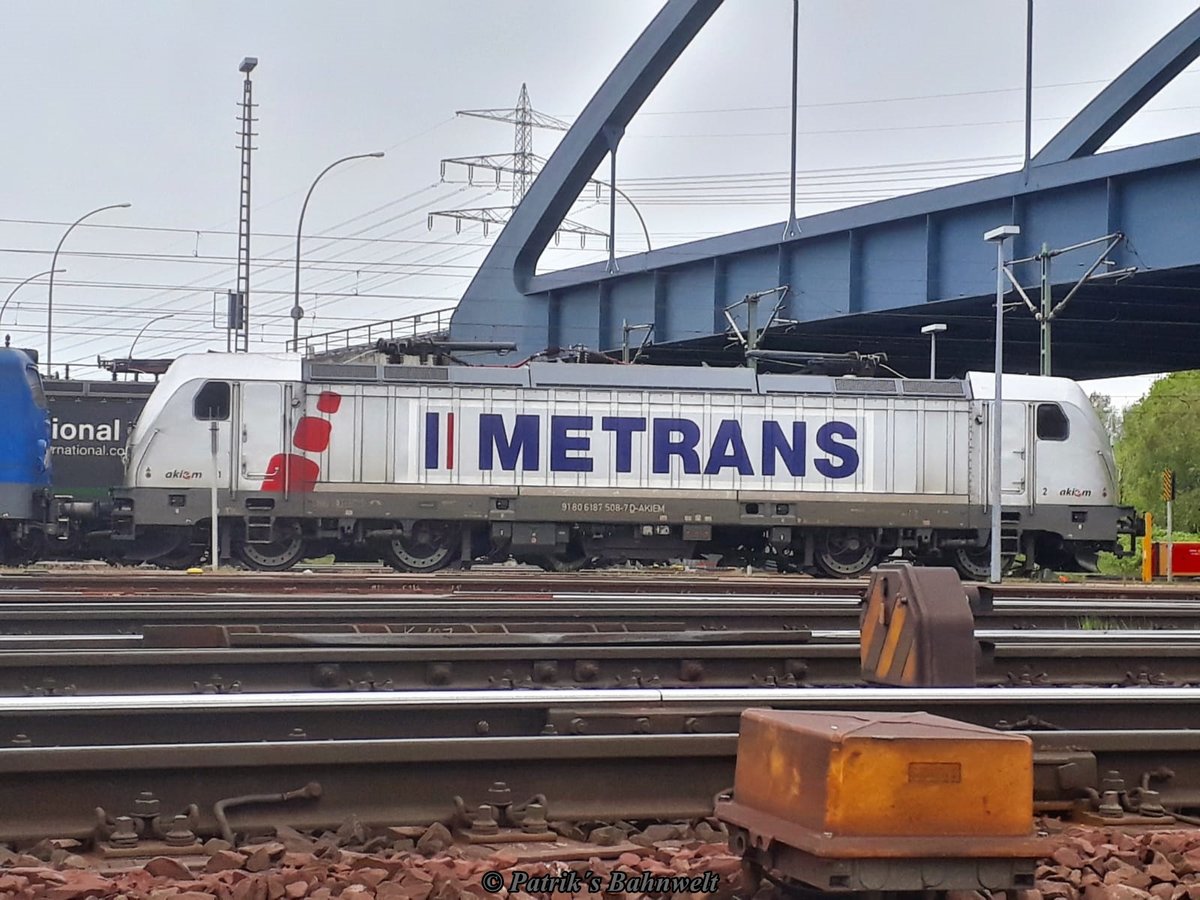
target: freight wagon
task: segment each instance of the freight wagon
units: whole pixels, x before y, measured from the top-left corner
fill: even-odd
[[[181,560],[204,551],[214,483],[224,544],[254,569],[285,569],[311,554],[366,547],[399,569],[430,572],[461,558],[510,556],[565,568],[603,559],[652,561],[706,555],[840,576],[860,575],[888,554],[949,562],[972,578],[988,571],[990,375],[945,381],[759,374],[754,370],[539,363],[509,369],[320,363],[292,356],[206,355],[182,356],[159,382],[130,438],[125,484],[115,492],[113,530],[131,558]],[[1006,375],[1001,472],[1005,554],[1059,569],[1086,567],[1132,525],[1132,511],[1118,506],[1111,446],[1082,389],[1067,379]]]

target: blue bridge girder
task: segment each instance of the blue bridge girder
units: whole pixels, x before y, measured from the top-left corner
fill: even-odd
[[[586,106],[498,237],[453,315],[451,339],[515,342],[523,354],[576,345],[611,351],[622,344],[622,322],[654,322],[655,362],[729,361],[731,343],[723,310],[750,293],[789,285],[778,316],[789,323],[772,331],[764,347],[829,352],[887,352],[891,365],[906,375],[923,375],[929,347],[919,328],[930,321],[947,322],[950,330],[939,346],[939,375],[991,367],[996,252],[981,236],[999,224],[1018,224],[1022,230],[1011,256],[1021,258],[1117,232],[1126,236],[1106,257],[1118,268],[1137,268],[1132,276],[1084,285],[1054,324],[1054,373],[1083,378],[1200,367],[1200,134],[1103,153],[1095,152],[1141,107],[1200,54],[1200,10],[1193,12],[1100,93],[1032,159],[1028,173],[1019,171],[800,219],[800,236],[784,239],[784,222],[621,258],[615,273],[602,263],[536,275],[536,265],[556,227],[654,87],[719,6],[722,0],[668,0]],[[1006,370],[1037,371],[1039,326],[1024,307],[1009,313],[1006,328]],[[1052,294],[1061,300],[1102,248],[1091,248],[1056,257],[1051,268]],[[1021,284],[1037,286],[1039,270],[1027,263],[1016,271]]]

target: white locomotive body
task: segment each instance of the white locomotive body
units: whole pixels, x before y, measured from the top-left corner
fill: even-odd
[[[916,558],[946,559],[974,577],[987,569],[990,375],[941,381],[758,374],[754,371],[536,363],[516,368],[459,368],[317,363],[290,356],[206,355],[182,357],[159,383],[130,438],[126,484],[117,493],[115,535],[141,545],[144,557],[184,561],[205,542],[214,479],[225,538],[234,554],[257,568],[286,568],[308,554],[370,549],[402,569],[436,570],[456,557],[507,554],[560,566],[600,559],[669,559],[703,553],[841,575],[859,574],[896,549]],[[1066,569],[1113,545],[1126,510],[1117,507],[1111,447],[1082,389],[1067,379],[1005,376],[1002,480],[1005,552]]]

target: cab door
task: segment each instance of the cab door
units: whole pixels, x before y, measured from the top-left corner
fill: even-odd
[[[267,382],[244,382],[239,385],[238,421],[237,434],[239,464],[237,472],[237,489],[243,491],[261,491],[263,480],[272,474],[271,469],[281,464],[279,456],[289,451],[292,426],[290,404],[285,404],[285,386],[289,395],[293,386]]]
[[[1000,483],[1001,503],[1005,506],[1017,506],[1027,503],[1030,498],[1030,453],[1027,448],[1030,441],[1030,426],[1028,422],[1028,405],[1019,401],[1004,401],[1002,429],[1000,436]],[[991,462],[991,432],[983,449],[989,477],[995,474]],[[989,423],[995,413],[996,403],[989,403]],[[989,480],[988,494],[984,497],[984,503],[990,503],[991,489]]]
[[[1029,439],[1028,405],[1019,401],[1004,401],[1001,442],[1001,482],[1002,504],[1007,505],[1019,505],[1029,501],[1029,468],[1031,461],[1028,451]]]

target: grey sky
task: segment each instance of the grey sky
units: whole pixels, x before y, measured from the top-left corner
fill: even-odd
[[[383,2],[70,2],[9,0],[1,62],[7,135],[0,148],[0,297],[26,276],[46,268],[64,223],[101,204],[131,202],[134,208],[103,213],[86,226],[71,234],[59,263],[69,271],[55,288],[55,362],[81,363],[126,354],[133,332],[158,315],[175,314],[146,331],[138,356],[224,346],[223,333],[211,327],[212,292],[233,285],[237,207],[236,117],[243,55],[260,58],[254,78],[260,121],[254,167],[253,349],[280,349],[287,334],[296,220],[307,184],[325,165],[343,155],[385,149],[387,158],[350,164],[323,180],[308,211],[304,249],[304,334],[453,304],[487,245],[478,227],[426,221],[430,210],[507,204],[507,183],[496,192],[486,172],[470,187],[456,169],[439,185],[439,158],[511,151],[510,127],[454,117],[455,109],[509,106],[527,81],[535,108],[569,120],[660,6],[656,0]],[[803,214],[995,172],[1020,165],[1025,2],[1004,0],[803,0],[802,11],[800,194]],[[790,18],[789,0],[728,0],[636,118],[622,148],[620,180],[645,214],[656,246],[786,218]],[[1194,7],[1184,0],[1141,0],[1136,9],[1115,0],[1037,0],[1034,147],[1048,138],[1098,90]],[[1120,146],[1190,132],[1200,105],[1200,79],[1191,68],[1113,139]],[[18,292],[0,326],[17,344],[44,346],[46,288],[39,283]],[[542,263],[555,268],[597,259],[603,244],[565,235]],[[629,253],[645,246],[635,218],[621,211],[617,248]],[[604,228],[604,203],[587,193],[573,217]],[[534,148],[548,156],[558,135],[539,131]],[[1113,390],[1123,402],[1140,390],[1141,380]]]

